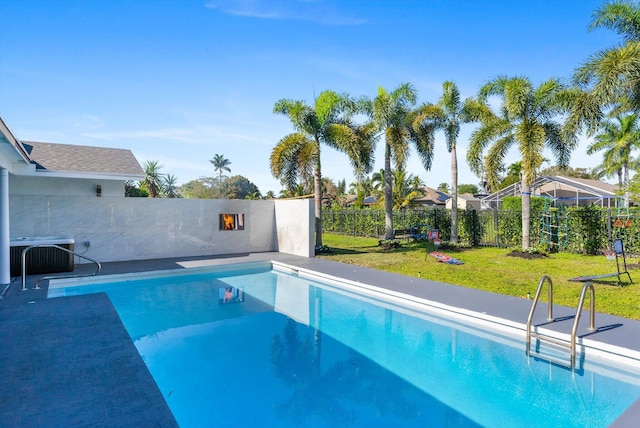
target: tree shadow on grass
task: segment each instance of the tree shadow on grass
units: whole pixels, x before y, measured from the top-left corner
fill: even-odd
[[[347,249],[331,247],[327,252],[321,253],[325,257],[330,257],[334,255],[343,255],[366,254],[397,254],[423,252],[426,250],[430,250],[429,246],[425,245],[416,245],[414,244],[410,245],[404,244],[398,247],[386,248],[378,244],[379,245],[373,245]]]
[[[325,257],[328,257],[342,255],[365,254],[373,252],[365,248],[373,249],[378,247],[376,246],[370,247],[363,247],[362,246],[363,250],[352,249],[336,248],[331,247],[328,252],[324,252],[321,254]]]

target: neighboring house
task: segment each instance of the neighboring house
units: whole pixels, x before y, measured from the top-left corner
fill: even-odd
[[[481,200],[472,194],[459,194],[457,198],[457,206],[459,210],[472,210],[481,211]],[[453,198],[449,198],[446,202],[446,209],[452,209],[453,202]]]
[[[412,201],[422,208],[443,208],[447,207],[447,201],[452,197],[444,192],[426,186],[422,188],[424,196],[415,199]]]
[[[558,176],[541,176],[536,178],[531,188],[531,196],[546,197],[553,201],[554,205],[560,205],[571,206],[596,204],[605,207],[616,207],[622,202],[621,197],[617,195],[618,186],[598,180]],[[502,199],[507,196],[521,196],[521,188],[519,181],[499,191],[482,198],[482,209],[502,209]]]

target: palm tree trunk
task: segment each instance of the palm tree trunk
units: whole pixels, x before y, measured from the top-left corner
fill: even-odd
[[[528,249],[530,246],[530,193],[531,186],[526,182],[526,174],[523,173],[521,180],[522,213],[522,247],[523,251]]]
[[[320,143],[316,141],[317,157],[314,172],[314,192],[315,214],[315,245],[316,251],[322,247],[322,192],[321,171],[320,152]]]
[[[385,239],[393,239],[394,235],[393,222],[393,205],[392,184],[391,161],[391,146],[385,141],[385,166],[384,187],[385,209]]]
[[[451,161],[452,181],[452,200],[451,223],[451,232],[450,241],[457,244],[458,236],[457,232],[458,224],[458,178],[457,157],[455,144],[451,146],[452,157]]]
[[[623,166],[624,170],[624,188],[625,194],[624,207],[627,208],[629,207],[629,196],[630,198],[629,189],[629,163],[625,161]]]
[[[620,168],[617,169],[618,182],[619,188],[622,189],[623,187],[623,178],[622,169]]]

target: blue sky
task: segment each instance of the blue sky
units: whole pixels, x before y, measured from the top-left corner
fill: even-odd
[[[590,55],[619,41],[609,30],[587,31],[592,13],[602,2],[589,0],[430,0],[418,1],[368,0],[15,0],[0,2],[0,113],[18,139],[130,149],[141,163],[154,159],[164,166],[162,172],[176,175],[180,183],[215,174],[209,160],[220,153],[231,161],[231,175],[241,174],[256,184],[262,192],[282,190],[280,184],[269,172],[269,153],[276,143],[293,129],[286,117],[272,114],[273,104],[282,97],[312,102],[314,95],[326,89],[373,97],[379,85],[390,90],[407,81],[415,85],[421,102],[437,102],[444,80],[454,80],[464,97],[473,96],[484,82],[499,75],[527,75],[536,85],[551,77],[566,79]],[[437,138],[433,169],[426,172],[415,155],[408,163],[408,172],[419,176],[431,188],[450,181],[450,157],[441,134]],[[322,152],[323,176],[354,181],[346,156],[324,147]],[[465,163],[467,140],[475,125],[465,125],[458,140],[460,183],[479,183]],[[572,155],[572,167],[594,167],[601,158],[584,154],[588,139]],[[379,141],[374,171],[383,167],[383,141]],[[515,151],[509,155],[512,162],[519,159]]]

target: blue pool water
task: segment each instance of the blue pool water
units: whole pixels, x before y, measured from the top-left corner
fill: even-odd
[[[466,427],[489,426],[530,427],[606,427],[640,396],[639,376],[599,366],[575,372],[526,357],[522,339],[516,339],[358,295],[310,279],[272,270],[270,265],[229,271],[50,289],[51,297],[106,291],[181,427]]]

